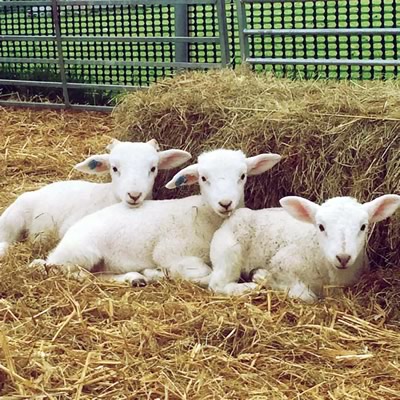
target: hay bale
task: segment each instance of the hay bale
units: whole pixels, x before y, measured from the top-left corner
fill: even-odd
[[[118,137],[126,139],[143,140],[154,136],[162,145],[187,149],[195,156],[204,150],[220,147],[239,148],[251,155],[266,151],[277,152],[283,156],[283,161],[268,174],[249,180],[246,195],[247,205],[252,208],[259,208],[278,205],[278,200],[283,196],[296,194],[318,201],[334,196],[351,195],[364,202],[385,193],[400,193],[400,85],[398,81],[370,82],[295,81],[258,75],[246,70],[234,71],[218,71],[185,73],[152,86],[148,91],[125,95],[113,113]],[[371,235],[371,252],[373,260],[380,265],[399,265],[400,231],[400,219],[398,215],[390,221],[380,224]],[[157,195],[161,198],[172,198],[178,193],[160,189]],[[189,194],[186,189],[181,195]]]

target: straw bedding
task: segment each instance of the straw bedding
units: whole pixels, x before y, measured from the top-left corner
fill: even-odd
[[[26,268],[30,260],[46,253],[52,244],[25,242],[14,246],[5,260],[0,263],[0,397],[6,399],[392,399],[400,397],[400,276],[398,268],[379,268],[350,290],[330,289],[325,300],[313,306],[290,300],[284,294],[264,290],[249,296],[230,298],[216,296],[187,282],[165,280],[141,289],[92,279],[79,283],[50,269],[44,277],[38,270]],[[18,194],[55,180],[82,177],[70,167],[91,153],[102,151],[116,131],[122,137],[125,133],[120,124],[113,128],[109,115],[81,113],[0,109],[0,213]],[[172,131],[185,132],[189,150],[193,152],[220,144],[224,130],[232,148],[251,128],[237,117],[238,128],[234,131],[235,119],[231,118],[232,132],[225,124],[217,125],[209,115],[206,123],[199,115],[206,106],[204,101],[193,118],[205,129],[203,139],[198,141],[195,121],[183,119],[183,109],[176,109],[182,118],[170,119],[170,136],[166,136],[168,124],[159,117],[149,121],[149,129],[137,119],[132,119],[136,137],[155,136],[163,145],[184,147],[185,138],[173,138]],[[381,183],[371,194],[367,191],[372,183],[364,176],[365,196],[379,194],[391,186],[398,194],[398,170],[391,164]],[[301,161],[302,152],[289,152],[289,146],[278,146],[279,138],[286,133],[275,128],[276,144],[268,135],[263,149],[284,153],[286,164],[292,156]],[[244,139],[243,149],[255,155],[263,144],[259,140],[266,132],[259,121],[254,127],[255,139]],[[292,160],[292,180],[281,180],[279,191],[290,191],[303,170]],[[312,154],[317,153],[315,132],[310,140],[308,165],[317,165]],[[386,121],[372,121],[370,130],[385,123],[387,139],[395,126]],[[283,164],[265,183],[272,186],[284,171]],[[383,139],[382,144],[392,156],[397,149]],[[326,185],[310,193],[317,199],[325,193]],[[369,164],[372,174],[383,174],[382,167]],[[356,161],[363,146],[354,139]],[[292,140],[301,149],[305,146],[300,136]],[[388,90],[388,105],[396,95]],[[261,198],[254,206],[261,206],[268,200]],[[376,159],[383,154],[374,147]],[[165,131],[155,128],[165,122]],[[137,101],[147,101],[140,93]],[[249,194],[258,188],[252,184]],[[258,118],[267,121],[260,111]],[[392,244],[396,243],[396,236],[391,236]],[[361,122],[353,123],[366,129]],[[305,184],[304,193],[311,189]],[[164,113],[167,120],[172,113]],[[168,81],[163,84],[168,92]]]

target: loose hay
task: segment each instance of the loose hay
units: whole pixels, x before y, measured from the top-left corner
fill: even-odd
[[[30,260],[46,253],[50,247],[28,242],[17,244],[0,266],[0,397],[13,399],[281,399],[393,399],[400,396],[400,278],[397,268],[379,269],[343,295],[335,292],[321,303],[311,306],[286,299],[285,294],[266,291],[239,298],[227,298],[216,296],[189,283],[164,281],[141,289],[95,280],[79,283],[51,271],[45,277],[36,269],[26,268]],[[109,140],[111,126],[108,115],[79,113],[0,109],[0,164],[2,173],[0,199],[0,210],[10,203],[18,193],[58,179],[82,177],[70,167],[90,153],[101,151]]]
[[[400,329],[399,296],[400,282],[394,271],[382,271],[371,276],[369,284],[361,284],[345,297],[329,298],[319,305],[309,306],[287,300],[284,295],[265,291],[251,297],[228,299],[215,296],[188,283],[167,281],[141,289],[132,289],[122,285],[101,282],[94,280],[81,284],[56,273],[43,278],[36,270],[27,270],[26,263],[31,256],[31,247],[25,244],[19,246],[2,267],[0,284],[1,348],[1,394],[31,398],[36,394],[53,399],[138,399],[142,398],[197,399],[367,399],[394,399],[400,392],[399,373]]]
[[[88,176],[73,170],[74,165],[91,154],[98,152],[105,152],[105,146],[110,143],[111,134],[111,124],[105,114],[89,113],[59,112],[24,110],[17,110],[0,107],[0,171],[2,178],[0,182],[0,207],[8,204],[18,195],[25,191],[33,190],[55,180],[72,179],[88,179]]]
[[[282,196],[297,194],[318,201],[337,195],[351,195],[362,201],[366,201],[386,193],[400,193],[400,85],[398,81],[351,83],[353,82],[295,81],[262,76],[245,71],[225,71],[195,72],[179,75],[151,87],[148,91],[126,95],[113,114],[121,137],[141,140],[153,137],[168,146],[176,146],[188,149],[195,157],[203,150],[217,147],[240,148],[250,155],[266,151],[277,152],[283,156],[283,161],[269,173],[256,178],[250,178],[247,187],[247,203],[252,209],[278,205],[278,201]],[[370,241],[373,260],[380,265],[400,265],[400,216],[377,226]],[[164,189],[157,195],[164,197],[177,195]]]

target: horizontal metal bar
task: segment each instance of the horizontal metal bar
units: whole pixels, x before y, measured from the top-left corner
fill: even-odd
[[[144,88],[140,86],[123,85],[115,84],[117,85],[109,84],[81,83],[71,83],[67,82],[67,87],[73,89],[82,89],[107,90],[139,90]],[[21,80],[7,79],[0,79],[0,85],[30,86],[35,87],[45,87],[62,88],[62,82],[40,81]]]
[[[305,35],[364,35],[393,35],[400,34],[400,28],[342,28],[312,29],[306,28],[304,29],[244,29],[243,31],[245,35],[271,35],[269,36],[278,35],[286,36]]]
[[[109,112],[113,111],[114,107],[110,106],[103,106],[93,105],[75,104],[71,104],[70,107],[72,109],[80,110],[85,111],[96,111]]]
[[[258,3],[262,4],[267,3],[297,3],[314,1],[316,0],[239,0],[243,3]],[[318,1],[324,2],[333,1],[331,0],[320,0]]]
[[[188,5],[201,4],[215,4],[217,0],[58,0],[58,5],[66,5],[70,6],[77,5],[89,5],[87,6],[96,5],[105,5],[103,6],[112,5],[140,5],[144,6],[151,5],[165,5],[163,6],[172,5],[182,5],[190,4]]]
[[[61,36],[61,40],[67,42],[72,42],[76,41],[80,42],[84,41],[93,42],[139,42],[170,43],[179,43],[183,42],[194,43],[219,43],[219,37],[140,37],[118,36],[109,36],[105,37],[99,36]],[[56,41],[56,36],[40,36],[18,35],[0,35],[0,40],[5,41]]]
[[[278,64],[287,65],[347,65],[380,66],[400,66],[400,60],[372,59],[337,59],[333,58],[329,59],[298,58],[295,59],[291,58],[247,58],[245,61],[251,64],[263,64],[280,65]]]
[[[117,84],[114,85],[112,84],[108,84],[76,83],[71,83],[67,82],[67,87],[73,89],[86,89],[84,88],[99,90],[140,90],[144,88],[140,86],[121,85]]]
[[[35,35],[37,36],[23,35],[0,35],[0,40],[3,41],[44,41],[42,42],[49,41],[55,41],[57,37],[53,36],[44,36],[46,35],[41,36]]]
[[[76,65],[95,65],[118,66],[146,67],[165,68],[188,68],[193,69],[198,68],[202,69],[211,68],[220,68],[222,64],[216,63],[205,63],[183,62],[162,62],[140,61],[105,60],[98,60],[78,59],[76,60],[64,59],[65,64]],[[53,59],[18,58],[6,57],[0,57],[0,63],[16,63],[51,64],[57,64],[59,60]]]
[[[57,109],[61,109],[65,108],[65,104],[53,103],[28,102],[23,101],[5,100],[0,100],[0,106],[11,106],[15,107],[34,108],[42,108]]]
[[[183,62],[170,62],[134,61],[112,60],[96,60],[80,59],[78,60],[64,59],[65,64],[74,65],[95,65],[118,66],[146,67],[165,68],[188,68],[192,69],[199,68],[220,68],[222,64],[216,63],[205,63]]]
[[[0,85],[10,85],[23,86],[44,87],[50,87],[59,88],[63,87],[61,82],[41,81],[20,80],[9,79],[0,79]]]
[[[147,36],[110,36],[106,37],[96,36],[61,36],[61,40],[68,42],[76,41],[79,42],[143,42],[166,43],[180,43],[184,42],[191,43],[218,43],[219,38],[214,36],[206,37],[198,37],[176,36],[165,37]]]
[[[120,6],[118,5],[133,6],[140,5],[144,6],[153,5],[178,5],[185,4],[192,5],[201,4],[199,5],[215,4],[217,0],[59,0],[57,4],[64,6],[73,6],[77,5],[94,6],[109,6],[113,5]],[[9,7],[26,6],[34,7],[45,6],[52,6],[51,0],[40,0],[36,1],[30,0],[7,0],[1,2],[1,6]]]
[[[113,42],[149,42],[164,43],[162,42],[171,43],[179,43],[183,42],[194,43],[217,43],[220,39],[217,37],[157,37],[133,37],[125,36],[127,37],[117,36],[102,37],[100,36],[63,36],[60,38],[64,41],[74,41]]]
[[[50,6],[50,8],[52,4],[51,0],[47,0],[29,1],[20,1],[16,0],[12,1],[7,1],[7,0],[1,2],[1,6],[8,7],[27,6],[35,7],[42,6]]]
[[[63,103],[54,103],[28,102],[22,101],[4,100],[0,100],[0,106],[5,107],[9,106],[10,107],[15,107],[32,108],[39,109],[37,108],[54,109],[58,110],[61,109],[74,109],[84,111],[92,111],[107,112],[111,112],[114,107],[110,106],[82,105],[84,104],[72,104],[68,107]]]
[[[58,64],[58,59],[44,59],[17,57],[0,57],[0,63],[31,63],[35,64],[39,63],[46,64]]]
[[[244,29],[244,35],[260,35],[265,36],[280,35],[284,36],[307,35],[318,35],[322,36],[327,35],[400,35],[400,28],[331,28],[323,29],[305,28],[303,29]],[[99,36],[62,36],[61,39],[68,42],[70,41],[117,42],[170,42],[209,43],[217,43],[220,39],[217,37],[141,37],[117,36],[109,36],[105,37]],[[55,41],[56,37],[47,35],[40,36],[20,35],[0,35],[0,40],[9,41]]]

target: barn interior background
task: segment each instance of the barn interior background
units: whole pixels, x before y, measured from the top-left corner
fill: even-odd
[[[45,97],[47,107],[61,108],[65,107],[94,109],[100,106],[111,108],[115,103],[116,95],[122,91],[139,89],[172,74],[177,70],[218,68],[227,65],[234,67],[246,60],[257,70],[272,70],[279,76],[314,78],[367,79],[384,79],[398,76],[400,44],[400,2],[395,0],[324,0],[320,1],[292,0],[33,0],[7,0],[0,3],[0,105],[29,100],[42,105]]]

